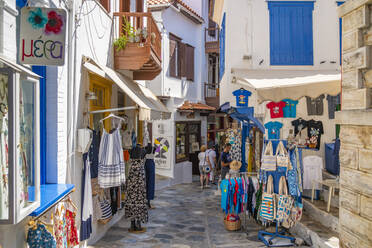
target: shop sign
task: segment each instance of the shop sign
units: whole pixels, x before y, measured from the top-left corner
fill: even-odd
[[[34,65],[54,65],[59,66],[64,65],[65,55],[66,15],[66,11],[62,9],[52,8],[30,7],[23,7],[21,11],[19,53],[19,59],[20,63]]]
[[[171,170],[171,156],[172,152],[171,141],[171,137],[166,137],[160,136],[162,137],[156,137],[154,141],[155,147],[155,153],[154,160],[156,168],[165,169]]]

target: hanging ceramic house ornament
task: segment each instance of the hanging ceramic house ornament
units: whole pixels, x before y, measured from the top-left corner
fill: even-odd
[[[25,7],[21,9],[21,17],[19,49],[19,60],[21,64],[38,65],[51,65],[60,66],[65,64],[65,54],[66,50],[65,41],[66,30],[67,24],[66,11],[62,9],[37,7]]]

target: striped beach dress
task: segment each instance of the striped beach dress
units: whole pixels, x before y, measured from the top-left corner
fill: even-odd
[[[108,134],[104,128],[101,140],[99,152],[98,178],[98,182],[101,188],[107,188],[120,186],[120,185],[125,183],[125,165],[122,147],[122,142],[120,132],[118,128]]]

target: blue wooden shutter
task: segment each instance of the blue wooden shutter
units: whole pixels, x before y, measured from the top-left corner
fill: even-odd
[[[225,19],[226,13],[224,13],[221,26],[219,41],[220,41],[219,45],[220,51],[220,56],[219,71],[219,75],[221,81],[225,71],[225,27]]]
[[[314,2],[295,2],[281,1],[279,2],[268,2],[270,17],[270,61],[271,65],[313,65],[313,14]]]
[[[342,18],[339,18],[339,41],[340,57],[340,66],[342,63]],[[345,2],[337,2],[337,6],[339,6],[343,4]]]

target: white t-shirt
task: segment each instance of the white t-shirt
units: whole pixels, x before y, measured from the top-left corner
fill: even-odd
[[[216,152],[212,149],[208,149],[207,151],[207,155],[209,159],[210,163],[213,169],[214,167],[215,169],[215,166]]]
[[[199,164],[200,165],[202,166],[207,165],[206,157],[206,153],[205,152],[201,152],[198,154]]]

